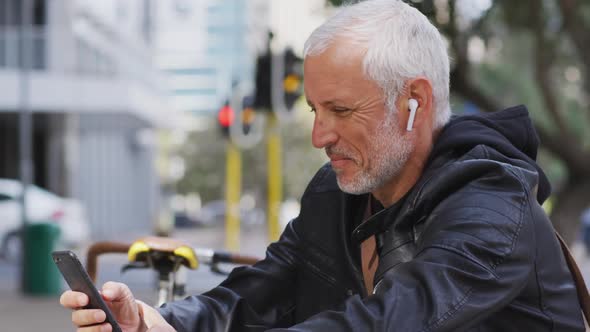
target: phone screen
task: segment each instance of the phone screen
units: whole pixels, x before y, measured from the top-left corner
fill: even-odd
[[[122,331],[111,312],[85,270],[75,254],[71,251],[56,251],[52,253],[52,255],[54,261],[67,283],[73,291],[81,292],[85,294],[89,297],[89,303],[84,309],[100,309],[104,311],[106,315],[106,321],[110,323],[114,332],[122,332]]]

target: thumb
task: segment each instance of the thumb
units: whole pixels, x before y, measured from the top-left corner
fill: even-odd
[[[116,282],[109,281],[103,285],[101,293],[104,299],[111,302],[134,302],[134,297],[132,293],[128,287],[124,284]]]
[[[121,326],[135,327],[140,325],[141,321],[138,305],[135,302],[133,294],[126,284],[114,282],[106,282],[102,289],[102,296],[107,302],[107,304],[113,313],[116,319]]]

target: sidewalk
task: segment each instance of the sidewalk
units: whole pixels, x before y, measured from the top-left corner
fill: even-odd
[[[57,297],[39,298],[24,297],[15,290],[9,291],[3,288],[0,292],[0,319],[3,331],[26,332],[40,331],[53,332],[75,331],[70,322],[71,312],[62,308],[59,306]]]

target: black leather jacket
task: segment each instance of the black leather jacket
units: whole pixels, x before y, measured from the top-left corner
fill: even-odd
[[[251,267],[239,267],[219,286],[207,293],[163,306],[159,311],[179,331],[261,331],[273,328],[280,331],[585,331],[573,282],[550,223],[539,204],[546,198],[550,190],[545,177],[534,162],[538,142],[524,106],[489,115],[462,117],[452,120],[437,140],[427,167],[420,180],[404,198],[392,206],[382,210],[360,225],[369,195],[348,195],[338,189],[333,171],[327,164],[314,177],[303,196],[301,214],[289,224],[279,240],[268,247],[265,259]],[[377,235],[380,261],[375,280],[375,293],[367,296],[360,270],[359,242],[373,234]]]

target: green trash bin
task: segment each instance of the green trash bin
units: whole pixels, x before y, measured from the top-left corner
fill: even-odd
[[[23,262],[23,293],[31,295],[57,295],[61,293],[62,287],[62,278],[60,273],[53,261],[50,253],[55,250],[60,236],[60,228],[53,223],[44,222],[42,223],[33,223],[29,224],[25,227],[23,236],[24,244],[24,252],[22,256]]]

